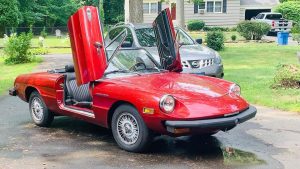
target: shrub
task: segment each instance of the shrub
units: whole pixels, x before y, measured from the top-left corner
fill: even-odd
[[[282,13],[284,18],[291,20],[293,20],[295,22],[300,22],[300,4],[298,0],[298,2],[296,1],[286,1],[288,2],[284,2],[279,5],[276,9],[276,11]]]
[[[240,34],[242,36],[247,40],[261,40],[262,36],[268,33],[271,28],[272,27],[268,24],[263,22],[251,21],[243,21],[239,23],[237,27],[237,30]]]
[[[205,31],[221,31],[226,32],[230,31],[230,28],[226,27],[209,27],[206,26],[202,29]]]
[[[274,81],[273,85],[271,86],[274,88],[300,88],[300,67],[299,65],[285,64],[283,65],[279,65],[275,74]]]
[[[231,40],[234,41],[236,41],[237,37],[235,34],[231,36]]]
[[[44,26],[43,29],[40,33],[40,35],[44,38],[48,37],[47,36],[46,28]]]
[[[31,45],[32,34],[30,33],[27,34],[23,33],[18,36],[15,34],[11,35],[11,37],[9,37],[7,43],[5,44],[4,53],[6,57],[5,62],[7,64],[16,64],[29,62],[32,60],[28,51]]]
[[[49,53],[49,50],[46,48],[41,47],[39,48],[30,49],[29,52],[30,55],[44,55]]]
[[[189,21],[188,22],[187,27],[189,31],[199,31],[203,29],[205,25],[204,21],[200,20],[191,20]]]
[[[213,32],[208,32],[206,38],[207,46],[215,50],[219,51],[223,49],[224,47],[224,36],[223,32],[219,31],[211,31]]]

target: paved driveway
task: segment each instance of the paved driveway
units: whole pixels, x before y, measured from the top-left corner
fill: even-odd
[[[267,168],[299,168],[300,164],[300,116],[295,113],[284,112],[262,107],[258,107],[258,113],[256,118],[250,121],[240,125],[236,128],[226,133],[219,133],[212,137],[207,138],[181,137],[176,139],[164,136],[159,137],[155,139],[149,152],[144,154],[129,153],[119,149],[113,139],[111,132],[105,129],[82,121],[67,117],[57,117],[50,128],[42,128],[34,126],[29,116],[28,104],[15,97],[3,96],[0,99],[0,169],[19,168],[25,169],[46,168],[153,168],[161,169],[170,168]],[[61,67],[66,64],[72,62],[69,55],[63,56],[49,55],[45,57],[45,62],[38,68],[46,70],[50,67]]]

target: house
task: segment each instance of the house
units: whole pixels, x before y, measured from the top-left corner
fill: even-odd
[[[249,20],[256,15],[261,12],[270,12],[275,6],[279,4],[279,0],[205,0],[199,3],[195,3],[191,0],[184,0],[185,2],[184,10],[185,16],[185,22],[195,19],[203,20],[207,26],[212,26],[233,27],[237,25],[240,21],[245,20]],[[159,0],[143,0],[143,4],[144,20],[145,23],[152,23],[155,18],[160,11],[168,7],[171,9],[172,16],[175,21],[176,19],[176,0],[165,0],[163,3]]]

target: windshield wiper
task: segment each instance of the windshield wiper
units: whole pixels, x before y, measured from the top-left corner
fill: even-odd
[[[136,74],[140,76],[140,74],[139,73],[127,70],[113,70],[115,71],[106,72],[105,75],[119,73],[132,73]]]
[[[137,71],[144,70],[156,70],[157,72],[161,72],[161,70],[157,68],[143,68],[145,69],[140,69]]]

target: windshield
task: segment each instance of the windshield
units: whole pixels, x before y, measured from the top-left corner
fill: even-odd
[[[268,14],[266,17],[266,19],[275,20],[279,20],[283,17],[282,16],[281,14]]]
[[[136,29],[136,33],[139,44],[143,47],[156,47],[156,40],[153,28],[139,28],[141,29]],[[180,45],[193,45],[194,43],[193,39],[189,36],[182,30],[178,28],[176,29],[177,35],[176,39]]]
[[[158,64],[156,62],[148,52],[143,49],[120,49],[122,50],[118,50],[118,51],[112,59],[105,72],[106,75],[113,76],[117,74],[123,74],[125,73],[130,74],[139,73],[137,74],[144,73],[148,73],[159,72],[161,71]]]

